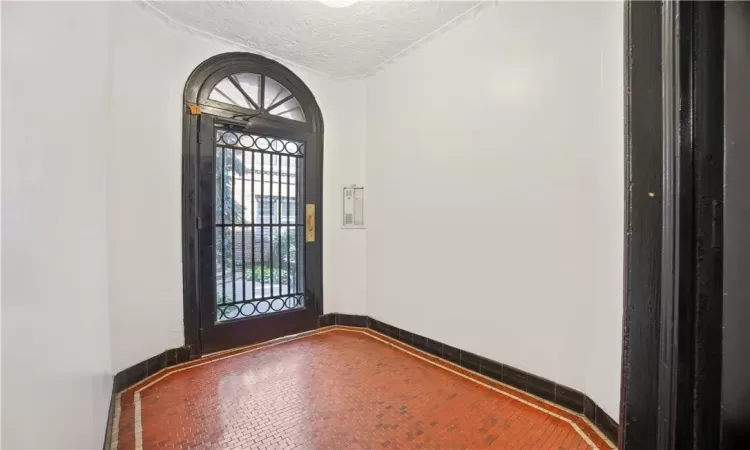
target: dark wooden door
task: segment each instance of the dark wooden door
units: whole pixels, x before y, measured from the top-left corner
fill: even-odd
[[[321,184],[320,156],[314,136],[306,130],[255,123],[251,126],[203,113],[199,118],[198,147],[198,272],[198,295],[202,352],[206,353],[267,340],[314,329],[317,319],[321,280],[319,211]]]

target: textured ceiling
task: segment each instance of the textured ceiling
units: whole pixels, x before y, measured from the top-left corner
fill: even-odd
[[[279,0],[243,1],[146,1],[147,5],[179,24],[232,42],[248,49],[325,74],[339,78],[356,77],[371,74],[384,64],[407,51],[425,38],[435,34],[447,25],[454,23],[483,4],[483,0],[457,1],[362,1],[343,8],[333,8],[316,1],[299,1]]]

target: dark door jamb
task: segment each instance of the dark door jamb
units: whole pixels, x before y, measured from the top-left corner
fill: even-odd
[[[627,1],[625,5],[626,111],[626,221],[622,385],[619,448],[627,450],[669,449],[706,449],[719,447],[721,340],[723,149],[723,2],[649,2]]]

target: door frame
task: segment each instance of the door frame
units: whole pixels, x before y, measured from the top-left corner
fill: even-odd
[[[191,357],[198,357],[207,352],[201,337],[201,308],[199,294],[199,270],[198,244],[200,224],[198,203],[200,195],[199,176],[199,144],[202,114],[225,114],[219,119],[223,122],[258,128],[271,132],[275,129],[309,135],[310,145],[316,149],[317,155],[306,162],[306,172],[314,174],[318,181],[313,188],[306,190],[306,201],[316,205],[315,227],[316,232],[314,245],[305,244],[305,270],[313,265],[319,268],[306,276],[305,296],[314,300],[309,306],[317,317],[323,313],[323,268],[322,259],[323,237],[323,160],[324,126],[321,110],[312,92],[303,81],[288,68],[277,62],[255,54],[240,52],[218,54],[206,60],[195,68],[186,81],[183,98],[182,203],[183,302],[185,346],[189,349]],[[305,123],[265,116],[241,117],[227,117],[225,112],[212,107],[210,102],[205,101],[205,87],[215,82],[218,74],[241,71],[266,74],[286,86],[299,102],[307,119]]]
[[[719,448],[720,428],[722,291],[723,161],[723,90],[724,2],[651,2],[625,1],[625,125],[626,199],[625,282],[619,449],[629,450]]]

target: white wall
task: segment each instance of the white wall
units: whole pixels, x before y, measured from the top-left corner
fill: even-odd
[[[108,145],[107,124],[109,83],[108,58],[110,14],[108,4],[2,3],[2,142],[3,154],[2,177],[2,298],[3,302],[2,327],[2,447],[10,449],[33,448],[78,449],[102,448],[112,383],[107,295],[105,159]]]
[[[600,114],[591,133],[596,133],[597,146],[592,150],[590,162],[593,166],[592,193],[591,225],[593,229],[588,252],[592,257],[591,271],[588,282],[592,283],[593,290],[582,316],[586,318],[588,327],[582,337],[588,352],[585,392],[615,420],[619,421],[622,339],[624,236],[624,79],[623,57],[624,39],[623,27],[624,19],[622,2],[603,4],[596,25],[599,36],[607,36],[599,41],[601,62],[599,80],[596,84]]]
[[[623,212],[622,5],[614,3],[523,3],[497,3],[389,66],[367,82],[367,169],[369,213],[367,244],[367,312],[375,318],[586,392],[615,419],[619,403],[621,334]]]
[[[108,159],[108,266],[112,327],[113,368],[116,372],[169,348],[183,345],[181,209],[182,93],[187,77],[198,64],[216,54],[240,49],[169,24],[138,5],[121,3],[114,5],[117,19],[114,32],[114,75],[111,122],[112,130],[111,150]],[[324,159],[324,306],[326,311],[365,314],[365,232],[340,229],[341,186],[346,183],[364,183],[365,172],[364,109],[364,81],[334,81],[290,66],[308,85],[322,108],[325,126]]]

